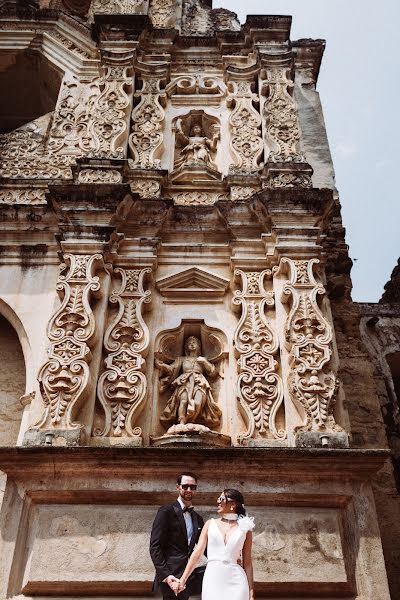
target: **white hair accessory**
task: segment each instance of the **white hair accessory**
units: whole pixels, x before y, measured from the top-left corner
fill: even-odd
[[[244,516],[239,516],[238,523],[239,528],[243,531],[246,532],[251,531],[255,528],[254,517]]]

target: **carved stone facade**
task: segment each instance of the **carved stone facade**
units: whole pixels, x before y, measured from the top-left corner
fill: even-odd
[[[400,507],[388,449],[398,470],[399,449],[392,440],[398,419],[396,357],[376,360],[387,336],[395,356],[398,341],[387,311],[375,324],[372,307],[361,309],[350,301],[350,265],[316,83],[324,49],[322,40],[290,40],[290,17],[252,15],[241,25],[232,11],[213,8],[208,0],[49,0],[41,2],[0,2],[0,74],[23,82],[27,64],[36,64],[40,85],[31,89],[28,103],[9,93],[6,115],[0,114],[0,313],[16,334],[0,337],[0,343],[9,344],[15,360],[0,346],[5,367],[0,379],[0,419],[12,422],[12,435],[6,436],[6,423],[0,422],[0,433],[17,446],[0,449],[0,468],[7,475],[0,515],[0,599],[30,600],[34,598],[149,597],[154,572],[146,548],[156,503],[173,500],[176,474],[185,469],[199,471],[199,511],[207,518],[222,487],[242,489],[250,514],[255,514],[254,557],[256,597],[379,599],[390,600],[386,567],[393,598],[399,589],[393,550],[400,519],[390,518]],[[394,381],[387,407],[394,419],[382,418],[376,368]],[[26,367],[12,382],[7,369],[22,370]],[[309,105],[317,116],[310,126]],[[385,297],[398,298],[390,289]]]

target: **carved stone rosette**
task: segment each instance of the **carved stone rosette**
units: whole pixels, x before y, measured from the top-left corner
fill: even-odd
[[[343,430],[335,423],[333,411],[338,385],[338,380],[332,362],[332,328],[320,310],[317,299],[326,293],[322,284],[315,280],[314,267],[319,263],[318,259],[302,260],[294,260],[283,257],[276,273],[288,271],[289,279],[284,286],[282,302],[290,302],[290,309],[285,328],[285,336],[290,355],[290,372],[288,381],[290,393],[294,402],[304,414],[304,425],[298,428],[297,431],[338,432]]]
[[[44,430],[74,430],[82,428],[81,424],[73,422],[78,410],[85,398],[89,382],[89,364],[91,360],[91,344],[95,331],[95,321],[91,306],[91,297],[100,291],[100,280],[94,274],[98,268],[104,266],[102,254],[86,255],[65,254],[61,270],[67,273],[60,275],[56,289],[63,299],[61,305],[51,319],[48,326],[48,336],[51,343],[48,352],[49,358],[39,371],[38,379],[46,409],[42,419],[35,427]]]
[[[160,153],[163,141],[162,125],[165,113],[162,105],[165,105],[166,97],[165,93],[161,92],[160,86],[161,82],[159,79],[149,78],[143,78],[143,86],[139,93],[135,93],[135,97],[141,98],[139,103],[132,112],[132,132],[129,138],[129,146],[131,155],[133,159],[133,168],[142,169],[161,169]]]
[[[145,364],[145,356],[148,348],[149,340],[149,332],[142,316],[142,310],[143,304],[149,303],[151,292],[144,289],[144,280],[151,272],[151,268],[139,269],[130,269],[116,268],[115,272],[121,279],[121,286],[110,295],[109,302],[117,305],[118,312],[106,331],[104,339],[104,348],[108,354],[105,360],[106,369],[98,380],[98,397],[105,413],[105,421],[103,430],[98,434],[103,437],[135,438],[137,443],[142,444],[142,432],[140,427],[135,427],[135,420],[143,407],[143,403],[146,397],[147,387],[146,377],[143,372]]]
[[[253,439],[255,444],[268,440],[285,439],[287,433],[282,429],[278,428],[276,418],[283,401],[283,387],[281,378],[278,373],[278,358],[279,344],[278,339],[265,315],[266,307],[274,307],[273,292],[265,289],[264,284],[265,278],[271,275],[271,271],[252,272],[235,270],[235,279],[241,279],[242,290],[236,290],[233,299],[233,304],[240,307],[242,311],[241,317],[235,333],[235,349],[238,360],[239,375],[237,385],[238,398],[248,420],[248,426],[247,431],[239,436],[239,443],[247,444]]]
[[[229,170],[230,174],[242,174],[255,173],[259,171],[261,167],[260,162],[263,150],[263,144],[261,136],[261,117],[258,111],[254,108],[254,103],[259,101],[258,96],[252,92],[252,81],[231,81],[229,85],[230,94],[227,99],[228,106],[232,107],[232,111],[229,119],[229,123],[231,131],[231,148],[236,159],[236,164],[231,166]]]
[[[267,97],[262,110],[266,145],[272,148],[266,160],[268,174],[265,187],[273,188],[286,187],[299,187],[308,188],[312,187],[311,176],[313,172],[300,148],[300,131],[297,108],[293,95],[294,84],[290,77],[290,69],[285,66],[267,66],[264,71],[264,79],[261,83],[261,93]]]

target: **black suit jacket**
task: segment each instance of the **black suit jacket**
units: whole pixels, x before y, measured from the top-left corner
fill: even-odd
[[[204,524],[203,518],[193,510],[191,514],[193,525],[193,533],[190,544],[188,544],[186,525],[181,506],[178,501],[172,504],[161,506],[157,513],[152,527],[150,543],[150,554],[156,570],[156,576],[153,588],[154,591],[166,591],[165,586],[162,582],[168,575],[173,575],[179,578],[182,574],[197,542]],[[190,587],[190,579],[187,586]]]

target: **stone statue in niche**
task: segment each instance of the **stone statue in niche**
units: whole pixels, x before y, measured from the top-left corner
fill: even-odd
[[[179,156],[175,164],[175,168],[179,168],[185,166],[189,166],[201,162],[212,169],[217,170],[216,166],[212,161],[212,153],[216,153],[217,145],[220,135],[216,125],[212,126],[212,130],[211,138],[204,135],[202,126],[199,122],[195,122],[192,126],[188,137],[184,132],[182,128],[182,120],[178,119],[176,126],[177,130],[176,138],[179,143],[181,148]]]
[[[159,415],[154,437],[150,438],[153,446],[188,444],[211,446],[230,446],[231,438],[220,431],[223,426],[223,417],[222,410],[224,405],[223,366],[228,357],[226,337],[222,331],[208,326],[201,320],[183,320],[179,326],[162,333],[157,344],[158,350],[155,354],[155,364],[159,377]]]
[[[175,134],[175,142],[174,173],[180,173],[184,171],[208,173],[208,177],[212,179],[219,179],[220,175],[217,166],[214,161],[220,136],[220,127],[217,119],[201,110],[195,110],[186,115],[176,118],[173,127]]]
[[[216,378],[218,374],[217,368],[202,355],[201,341],[196,336],[189,336],[185,343],[185,356],[179,356],[170,365],[156,358],[155,364],[163,376],[160,380],[160,391],[163,392],[171,386],[173,392],[159,420],[167,427],[178,424],[184,426],[190,423],[202,424],[214,430],[220,424],[221,412],[214,399],[208,379]]]

